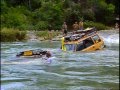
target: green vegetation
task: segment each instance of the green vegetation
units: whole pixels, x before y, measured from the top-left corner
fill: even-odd
[[[1,41],[4,42],[18,41],[25,40],[26,38],[26,31],[20,31],[16,29],[17,30],[10,28],[12,29],[8,28],[10,29],[6,28],[4,28],[0,31],[1,35]]]
[[[105,25],[109,25],[114,24],[115,17],[118,15],[119,11],[119,1],[117,0],[1,0],[1,27],[4,28],[4,27],[11,28],[15,28],[21,30],[43,30],[41,31],[48,29],[48,25],[51,24],[52,24],[54,30],[60,30],[61,28],[62,23],[65,21],[67,22],[68,26],[70,26],[76,21],[78,21],[82,19],[84,21],[88,20],[96,23],[101,23]],[[102,29],[100,28],[104,26],[101,25],[98,25],[98,26],[102,26],[98,29]],[[86,25],[88,25],[89,23]]]
[[[51,23],[53,31],[54,30],[61,30],[61,27],[64,21],[66,21],[69,28],[67,29],[69,30],[73,29],[71,27],[74,22],[77,21],[83,20],[84,22],[84,28],[91,27],[95,27],[99,30],[103,29],[102,30],[110,28],[108,26],[114,25],[115,21],[115,19],[119,14],[119,0],[1,0],[0,6],[1,6],[1,29],[1,34],[2,40],[0,41],[15,41],[24,40],[26,36],[26,30],[30,30],[43,31],[37,34],[39,37],[50,38],[46,30],[48,30],[49,23],[50,25]],[[51,37],[53,37],[57,34],[53,34],[53,36]],[[15,29],[10,29],[13,28]]]
[[[99,23],[95,23],[91,21],[88,21],[84,22],[84,28],[91,27],[96,27],[98,31],[99,30],[105,30],[106,28],[106,30],[111,28],[107,26],[106,26],[103,24]]]
[[[51,31],[52,33],[50,35],[48,31],[38,31],[40,32],[36,32],[36,36],[42,38],[44,38],[46,40],[53,38],[56,36],[57,36],[61,33],[60,32],[56,31]]]

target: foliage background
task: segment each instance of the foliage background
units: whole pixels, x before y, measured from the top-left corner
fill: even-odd
[[[46,30],[48,29],[48,25],[51,24],[54,30],[60,30],[63,22],[66,21],[69,27],[69,29],[71,29],[71,25],[76,21],[78,21],[82,20],[85,22],[91,21],[97,23],[101,23],[109,26],[114,24],[116,16],[119,15],[119,0],[1,0],[1,28],[5,28],[3,27],[10,28],[15,28],[21,30]]]

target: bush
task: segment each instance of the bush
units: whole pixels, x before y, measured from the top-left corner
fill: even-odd
[[[18,41],[25,40],[26,36],[26,32],[24,31],[19,31],[17,28],[16,30],[11,28],[10,29],[6,28],[4,28],[0,31],[1,35],[0,34],[1,37],[1,41],[4,42]]]
[[[99,30],[103,30],[111,28],[110,27],[106,26],[103,24],[90,21],[86,21],[85,23],[84,21],[84,28],[91,27],[95,27]]]
[[[40,32],[36,32],[36,35],[39,37],[44,37],[48,36],[48,31],[38,31]]]
[[[16,35],[17,40],[22,41],[20,40],[25,40],[26,36],[26,31],[18,31]]]
[[[38,30],[43,30],[47,29],[48,25],[48,22],[44,21],[40,21],[35,25],[35,29]]]
[[[36,36],[41,37],[47,40],[48,39],[52,38],[58,35],[60,32],[56,31],[52,31],[51,37],[50,35],[49,37],[49,32],[47,31],[38,31],[40,32],[36,32]]]
[[[14,8],[15,7],[11,7],[9,8],[8,8],[7,12],[2,14],[1,19],[1,23],[2,27],[13,28],[21,29],[22,30],[26,30],[27,29],[29,24],[30,24],[28,18],[28,16],[27,16],[22,12],[26,11],[26,8],[19,7],[18,9],[18,7]]]

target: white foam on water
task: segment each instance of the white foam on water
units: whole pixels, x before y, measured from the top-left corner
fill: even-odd
[[[45,61],[41,59],[33,59],[31,60],[24,60],[20,61],[19,59],[19,61],[15,60],[17,61],[14,61],[10,60],[12,61],[6,61],[0,63],[2,64],[20,64],[29,65],[27,64],[32,65],[40,65],[44,64]]]
[[[115,46],[113,45],[118,46],[119,44],[119,34],[112,34],[114,35],[102,36],[102,37],[104,41],[105,45],[109,46],[113,46],[111,45]]]
[[[14,82],[16,83],[9,83],[1,86],[1,90],[13,90],[18,89],[25,86],[23,85],[25,84],[23,84],[19,82]]]
[[[42,58],[26,58],[18,59],[16,58],[15,60],[11,60],[7,61],[5,60],[0,63],[3,64],[9,64],[7,65],[15,64],[16,66],[16,64],[29,65],[39,65],[50,64],[54,62],[54,59],[56,59],[56,57],[51,57],[52,60],[51,63],[47,63],[47,61],[44,57]]]

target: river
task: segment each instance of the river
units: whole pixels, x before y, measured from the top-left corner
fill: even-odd
[[[38,41],[24,42],[10,42],[2,43],[1,46],[1,90],[119,90],[119,34],[115,32],[113,33],[100,32],[100,34],[103,38],[105,42],[106,48],[103,50],[96,51],[87,53],[88,52],[64,52],[59,49],[60,45],[60,41],[55,41],[51,42],[47,41],[37,42]],[[16,54],[21,51],[28,50],[31,49],[38,49],[49,50],[51,51],[53,55],[52,62],[48,65],[45,60],[40,58],[18,58],[17,59]]]

